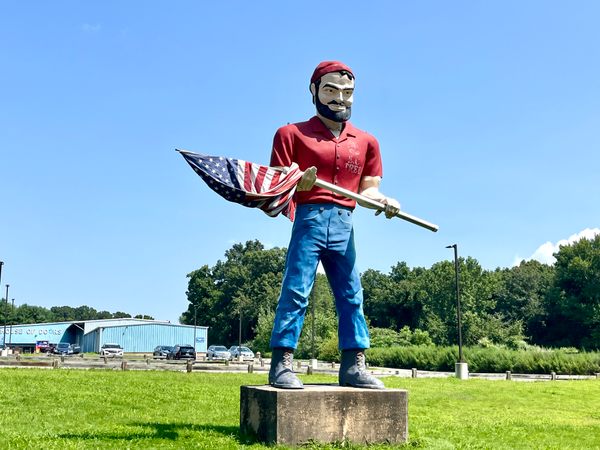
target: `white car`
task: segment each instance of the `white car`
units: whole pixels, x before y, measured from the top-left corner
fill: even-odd
[[[207,350],[207,358],[210,360],[227,360],[227,361],[231,359],[231,355],[225,346],[211,345]]]
[[[100,350],[100,356],[115,357],[123,357],[123,349],[120,344],[110,343],[105,343],[107,344],[103,344]]]
[[[242,346],[232,346],[229,350],[230,353],[232,358],[238,358],[241,356],[243,360],[250,360],[254,359],[255,356],[253,351],[251,351],[248,347]]]

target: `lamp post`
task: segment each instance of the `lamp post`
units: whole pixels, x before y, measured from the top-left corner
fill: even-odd
[[[242,323],[243,313],[241,309],[240,310],[239,324],[238,341],[238,346],[241,347],[242,339]],[[242,351],[240,350],[239,350],[240,352]]]
[[[1,287],[2,271],[2,270],[4,263],[3,261],[0,261],[0,285]],[[3,349],[5,345],[5,339],[3,342]]]
[[[459,268],[457,244],[447,245],[446,248],[453,248],[454,252],[455,278],[456,297],[457,313],[458,339],[459,355],[459,359],[455,366],[455,373],[457,378],[462,379],[468,379],[468,366],[463,357],[462,338],[462,332],[461,309],[460,301],[459,278]]]
[[[194,309],[194,342],[193,346],[194,348],[194,352],[196,352],[196,333],[197,315],[197,305],[193,305]]]
[[[6,284],[6,293],[5,302],[6,304],[4,310],[4,331],[3,346],[3,350],[7,349],[6,348],[6,337],[7,319],[8,299],[9,288],[9,284]]]
[[[12,301],[11,310],[11,319],[9,337],[9,344],[12,344],[12,329],[14,322],[14,303],[15,299],[13,297]]]

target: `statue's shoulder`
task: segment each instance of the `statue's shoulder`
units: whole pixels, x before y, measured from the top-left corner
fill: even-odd
[[[308,135],[312,134],[315,128],[314,118],[307,121],[292,123],[282,126],[277,130],[277,134],[283,136],[298,135],[296,134]]]
[[[358,128],[348,121],[346,126],[347,126],[351,127],[346,131],[350,134],[353,134],[358,137],[372,143],[377,143],[377,138],[376,140],[375,136],[368,132]]]

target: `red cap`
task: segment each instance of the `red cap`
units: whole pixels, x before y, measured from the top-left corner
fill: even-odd
[[[328,73],[343,71],[346,71],[350,73],[354,76],[352,70],[346,65],[341,62],[337,61],[323,61],[316,67],[312,75],[310,82],[314,83],[318,80],[324,75]]]

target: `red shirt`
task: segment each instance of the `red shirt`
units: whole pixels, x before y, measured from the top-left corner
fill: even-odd
[[[323,180],[353,191],[358,192],[362,176],[382,176],[382,165],[378,141],[373,136],[354,127],[350,122],[346,122],[340,135],[337,139],[316,115],[308,121],[289,125],[279,128],[275,134],[270,166],[290,166],[291,162],[296,162],[302,171],[312,166],[317,167],[317,177]],[[298,204],[315,203],[333,203],[354,208],[356,201],[316,186],[311,191],[295,192],[295,199]]]

